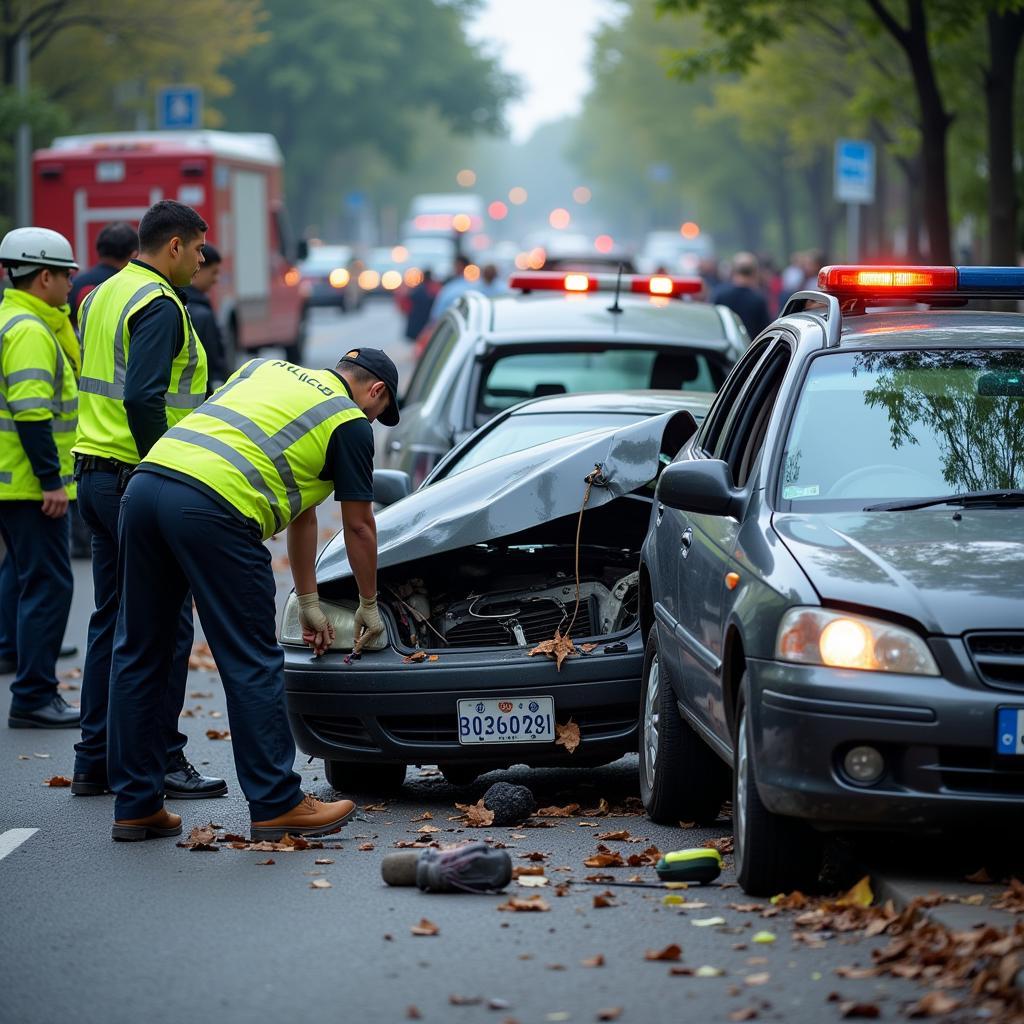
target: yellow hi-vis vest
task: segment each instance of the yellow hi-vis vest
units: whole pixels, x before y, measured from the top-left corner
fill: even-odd
[[[125,381],[130,352],[129,318],[161,296],[167,296],[178,306],[182,318],[185,342],[172,362],[169,386],[165,396],[168,426],[173,426],[205,401],[207,386],[207,360],[205,350],[199,343],[186,308],[166,280],[155,271],[130,262],[120,271],[88,294],[78,315],[84,351],[80,393],[79,427],[74,452],[114,459],[133,465],[139,463],[139,453],[129,426],[123,403]]]
[[[9,289],[0,305],[0,500],[42,500],[42,487],[19,440],[16,423],[49,420],[59,458],[61,482],[73,500],[76,495],[72,478],[73,458],[71,451],[76,429],[78,394],[73,367],[64,352],[58,339],[42,318],[29,311],[35,297]]]
[[[153,447],[141,464],[156,464],[201,482],[223,497],[244,516],[259,524],[264,540],[281,530],[302,512],[328,498],[334,487],[333,481],[320,480],[331,435],[340,424],[365,416],[333,373],[307,369],[279,359],[253,359],[242,366],[235,375],[182,424],[172,427]]]

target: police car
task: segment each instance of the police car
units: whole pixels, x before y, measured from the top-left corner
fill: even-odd
[[[409,473],[414,487],[420,485],[437,461],[451,448],[496,415],[522,401],[537,397],[609,390],[650,389],[714,392],[749,342],[743,326],[730,309],[692,300],[703,288],[700,278],[544,271],[515,273],[509,280],[512,294],[497,297],[469,291],[438,322],[402,399],[402,422],[380,436],[377,465]]]
[[[971,299],[1024,299],[1024,268],[833,266],[821,270],[818,291],[796,293],[735,367],[699,430],[660,477],[641,564],[642,621],[648,632],[640,706],[640,785],[648,814],[657,821],[712,820],[732,788],[737,876],[744,889],[759,896],[813,884],[821,859],[820,829],[915,830],[982,823],[1007,836],[1024,821],[1024,314],[966,309]]]

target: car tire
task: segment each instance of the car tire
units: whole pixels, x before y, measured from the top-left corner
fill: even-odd
[[[325,772],[328,783],[337,791],[345,793],[353,792],[380,795],[395,793],[402,787],[406,776],[407,765],[401,764],[372,764],[327,760],[325,764]]]
[[[736,747],[733,794],[734,836],[734,859],[738,882],[746,893],[753,896],[766,897],[796,889],[811,891],[815,888],[822,865],[822,841],[820,835],[801,820],[771,813],[764,805],[757,790],[750,718],[747,712],[749,695],[746,672],[741,683],[736,720]]]
[[[455,764],[441,764],[439,767],[445,780],[454,787],[464,787],[470,785],[478,778],[482,771],[478,767]]]
[[[641,798],[649,818],[657,823],[674,824],[682,820],[706,824],[714,822],[728,793],[729,783],[728,768],[680,716],[664,663],[660,657],[656,626],[650,630],[645,651],[639,711],[639,774]]]

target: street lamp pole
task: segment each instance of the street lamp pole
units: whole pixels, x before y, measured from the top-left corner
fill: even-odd
[[[16,195],[16,226],[28,226],[32,220],[31,137],[31,127],[25,114],[17,129],[15,145]],[[27,100],[29,81],[30,49],[28,32],[22,32],[17,39],[14,57],[15,85],[19,96],[23,101]]]

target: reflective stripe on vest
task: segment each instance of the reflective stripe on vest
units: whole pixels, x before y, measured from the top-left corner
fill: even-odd
[[[60,413],[77,411],[77,399],[64,402],[60,397],[63,385],[63,365],[64,357],[58,340],[49,327],[40,317],[30,313],[14,315],[5,325],[0,335],[0,355],[2,355],[3,342],[12,327],[22,322],[31,320],[41,325],[53,341],[56,349],[55,374],[51,374],[44,369],[29,369],[13,372],[9,378],[4,379],[0,363],[0,385],[7,387],[25,380],[42,380],[53,383],[53,398],[50,402],[42,398],[31,398],[8,403],[5,394],[0,390],[0,411],[5,411],[13,417],[14,412],[35,408],[45,408],[49,406],[54,417]],[[7,430],[15,429],[12,419],[9,426],[0,427]],[[74,430],[76,425],[73,423],[66,429]]]

